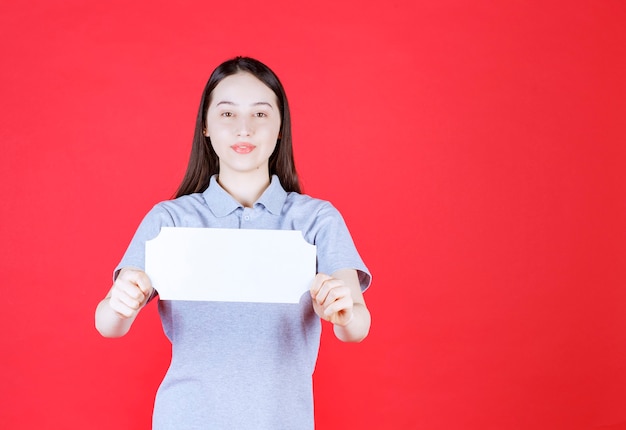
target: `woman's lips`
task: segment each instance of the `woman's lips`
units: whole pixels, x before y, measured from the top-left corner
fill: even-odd
[[[249,153],[255,149],[256,147],[255,145],[248,143],[237,143],[231,146],[231,148],[236,152],[240,154],[245,154]]]

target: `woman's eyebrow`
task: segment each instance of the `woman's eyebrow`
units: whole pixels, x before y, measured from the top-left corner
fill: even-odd
[[[267,106],[271,109],[273,109],[272,103],[260,101],[262,102],[256,102],[251,104],[250,106]],[[219,102],[215,105],[216,107],[221,105],[238,106],[238,104],[231,101],[224,100]]]
[[[254,106],[267,106],[271,109],[273,109],[273,107],[271,103],[267,102],[257,102],[251,105]]]

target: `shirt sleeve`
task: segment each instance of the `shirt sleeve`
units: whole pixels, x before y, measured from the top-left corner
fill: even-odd
[[[162,227],[170,226],[174,226],[174,222],[170,214],[161,204],[157,204],[144,218],[140,224],[133,237],[122,259],[115,269],[112,277],[115,279],[120,269],[127,267],[132,267],[145,270],[145,243],[150,240],[155,238],[160,232]]]
[[[347,226],[343,218],[337,209],[331,203],[326,202],[319,211],[316,217],[313,229],[315,233],[314,238],[314,243],[317,248],[317,271],[321,273],[331,274],[340,269],[353,269],[357,271],[358,277],[360,282],[361,290],[364,291],[368,288],[371,282],[371,275],[360,256],[356,248]]]

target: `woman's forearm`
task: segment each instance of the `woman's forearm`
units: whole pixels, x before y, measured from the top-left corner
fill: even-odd
[[[353,316],[345,326],[337,324],[334,325],[334,332],[337,338],[345,342],[360,342],[368,335],[371,323],[371,316],[365,305],[360,303],[355,303],[353,307]]]

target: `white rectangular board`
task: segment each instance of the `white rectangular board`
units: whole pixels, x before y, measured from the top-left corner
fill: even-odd
[[[306,242],[299,230],[269,230],[163,227],[157,237],[146,242],[146,271],[161,299],[166,300],[219,301],[275,303],[298,303],[303,293],[309,290],[316,271],[316,246]]]

